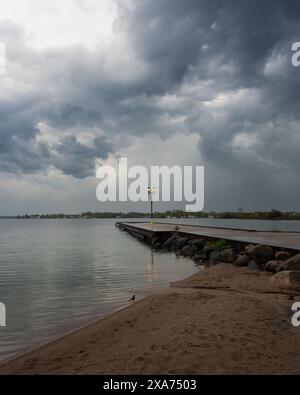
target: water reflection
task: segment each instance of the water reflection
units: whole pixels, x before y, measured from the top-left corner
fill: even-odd
[[[151,257],[150,261],[148,265],[148,281],[152,283],[156,281],[158,277],[158,269],[157,265],[154,260],[154,251],[151,247]]]

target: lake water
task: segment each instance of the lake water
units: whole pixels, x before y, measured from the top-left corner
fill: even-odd
[[[154,252],[146,245],[124,232],[117,229],[113,220],[82,220],[78,219],[66,220],[4,220],[0,221],[0,301],[6,305],[7,313],[7,327],[0,327],[0,361],[15,354],[32,348],[41,342],[46,342],[66,332],[98,318],[107,313],[127,304],[132,294],[141,288],[148,288],[165,285],[172,281],[181,279],[194,273],[196,268],[193,262],[170,254],[161,254]]]
[[[300,221],[278,221],[256,220],[247,220],[225,219],[195,219],[165,219],[159,220],[159,222],[185,224],[204,226],[219,227],[229,228],[234,229],[242,229],[264,231],[273,231],[296,232],[300,232]]]
[[[66,332],[98,318],[127,304],[130,296],[141,289],[167,285],[171,281],[181,279],[194,273],[197,269],[192,261],[177,257],[173,254],[153,252],[149,247],[126,233],[115,228],[115,220],[96,219],[92,220],[9,220],[1,219],[0,224],[0,302],[5,303],[7,311],[7,327],[0,327],[0,360],[4,359],[48,341]],[[268,230],[300,231],[300,222],[294,222],[211,220],[165,220],[161,222],[186,223],[199,225]]]

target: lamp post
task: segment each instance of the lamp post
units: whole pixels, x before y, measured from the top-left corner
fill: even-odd
[[[151,213],[151,223],[153,223],[153,205],[152,194],[156,192],[156,188],[154,187],[149,186],[148,189],[148,194],[150,197]]]

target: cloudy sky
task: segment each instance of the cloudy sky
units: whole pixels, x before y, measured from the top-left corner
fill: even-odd
[[[133,210],[133,204],[101,204],[97,202],[95,170],[102,163],[115,163],[119,155],[127,156],[130,163],[141,165],[206,165],[205,210],[267,209],[299,210],[300,130],[300,69],[291,65],[291,45],[300,39],[300,2],[296,0],[135,0],[0,0],[0,42],[6,46],[6,72],[0,74],[0,215],[11,215],[28,212],[78,212],[88,210]],[[160,205],[159,209],[168,209],[171,205]],[[140,204],[139,209],[148,209]]]

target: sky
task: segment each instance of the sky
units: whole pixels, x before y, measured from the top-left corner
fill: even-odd
[[[300,130],[300,69],[292,66],[292,44],[300,40],[300,4],[298,0],[97,0],[0,0],[0,43],[6,47],[5,72],[0,75],[0,215],[14,215],[27,213],[148,210],[146,203],[99,203],[96,198],[96,170],[102,164],[115,164],[119,156],[126,156],[130,164],[150,166],[155,165],[205,166],[205,210],[299,210]],[[156,204],[159,211],[180,207],[171,203]]]

